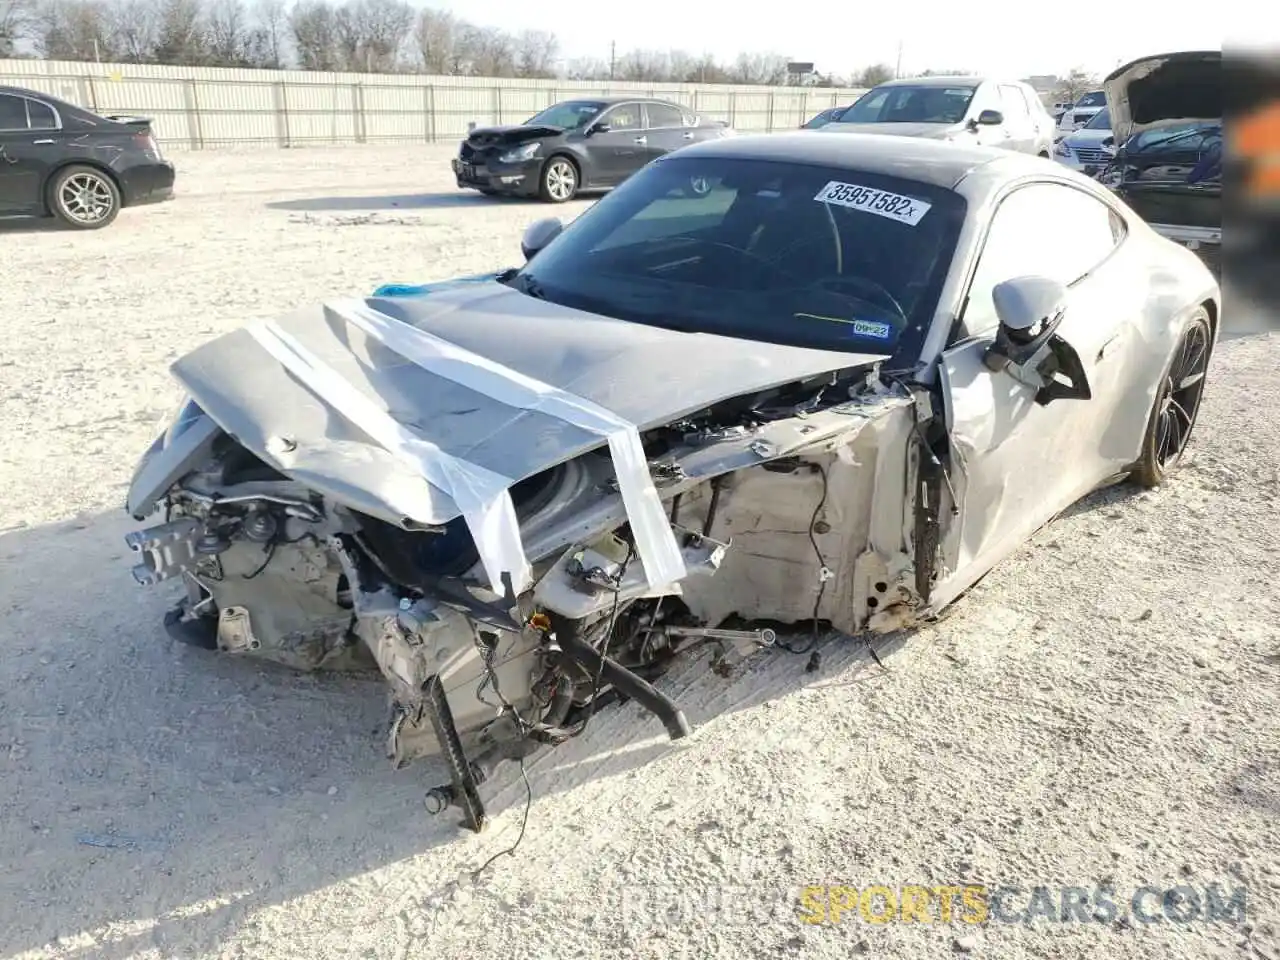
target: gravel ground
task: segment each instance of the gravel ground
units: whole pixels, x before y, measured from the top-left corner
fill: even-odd
[[[633,705],[604,712],[584,736],[528,764],[534,800],[519,851],[473,873],[520,834],[526,788],[513,768],[484,790],[496,822],[478,838],[423,813],[420,796],[442,773],[424,766],[393,773],[380,753],[385,700],[380,682],[294,674],[174,646],[159,627],[170,593],[137,590],[129,580],[122,499],[131,467],[178,399],[165,367],[178,354],[248,318],[395,280],[423,281],[517,262],[521,227],[549,211],[538,204],[488,201],[453,189],[442,149],[402,147],[179,156],[179,199],[162,207],[125,211],[111,230],[83,235],[30,227],[0,230],[0,301],[10,308],[0,335],[0,797],[0,957],[512,957],[906,957],[1280,959],[1280,631],[1280,456],[1280,334],[1234,335],[1219,348],[1193,454],[1173,483],[1156,492],[1104,491],[1068,512],[960,601],[942,622],[881,647],[883,669],[858,646],[829,644],[816,674],[798,656],[758,655],[726,681],[696,662],[665,679],[698,729],[677,745]],[[818,925],[797,916],[799,886],[1019,886],[1010,910],[1027,906],[1032,888],[1115,886],[1118,917],[1090,908],[1080,922],[872,923],[855,910]],[[1155,895],[1142,901],[1157,923],[1129,915],[1127,902],[1138,887],[1207,889],[1246,890],[1246,923],[1169,920]]]

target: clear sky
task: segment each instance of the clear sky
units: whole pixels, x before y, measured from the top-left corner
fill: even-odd
[[[1019,3],[1008,0],[788,0],[647,0],[643,3],[544,4],[518,0],[426,0],[472,22],[511,30],[542,29],[554,31],[561,40],[561,57],[609,57],[610,41],[616,41],[619,54],[628,49],[680,49],[692,54],[710,53],[723,62],[743,51],[766,52],[815,63],[820,71],[844,75],[878,62],[894,65],[901,40],[903,71],[962,68],[1016,77],[1067,72],[1076,65],[1099,75],[1135,57],[1176,50],[1221,48],[1225,38],[1243,35],[1239,25],[1258,18],[1280,22],[1270,5],[1234,0],[1074,3]]]

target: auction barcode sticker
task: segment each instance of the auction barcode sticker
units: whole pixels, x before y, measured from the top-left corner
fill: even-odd
[[[931,204],[925,201],[873,188],[831,180],[814,196],[816,201],[844,206],[915,226],[931,208]]]

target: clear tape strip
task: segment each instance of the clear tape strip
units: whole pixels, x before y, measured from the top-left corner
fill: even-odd
[[[453,498],[474,539],[493,592],[503,594],[502,573],[510,573],[517,594],[531,585],[532,573],[522,543],[518,521],[510,493],[514,480],[453,456],[406,428],[271,320],[246,327],[256,341],[318,396],[431,484]],[[428,522],[434,518],[418,517],[419,521]]]
[[[637,549],[650,587],[658,589],[680,580],[687,574],[683,558],[658,492],[654,486],[637,426],[595,403],[545,383],[380,312],[361,299],[329,302],[325,307],[398,354],[423,369],[464,386],[507,406],[549,415],[607,439],[619,487]]]

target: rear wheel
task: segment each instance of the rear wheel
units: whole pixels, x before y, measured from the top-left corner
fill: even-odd
[[[1153,487],[1160,485],[1180,462],[1189,442],[1200,408],[1212,346],[1212,332],[1207,313],[1203,308],[1198,308],[1186,324],[1157,390],[1140,459],[1131,476],[1140,486]]]
[[[51,211],[64,223],[72,228],[84,230],[100,229],[114,221],[121,207],[120,191],[110,177],[95,168],[76,165],[58,171],[50,183],[48,200]]]
[[[554,156],[544,165],[540,182],[540,195],[545,202],[562,203],[574,198],[580,186],[578,172],[574,164],[565,156]]]

